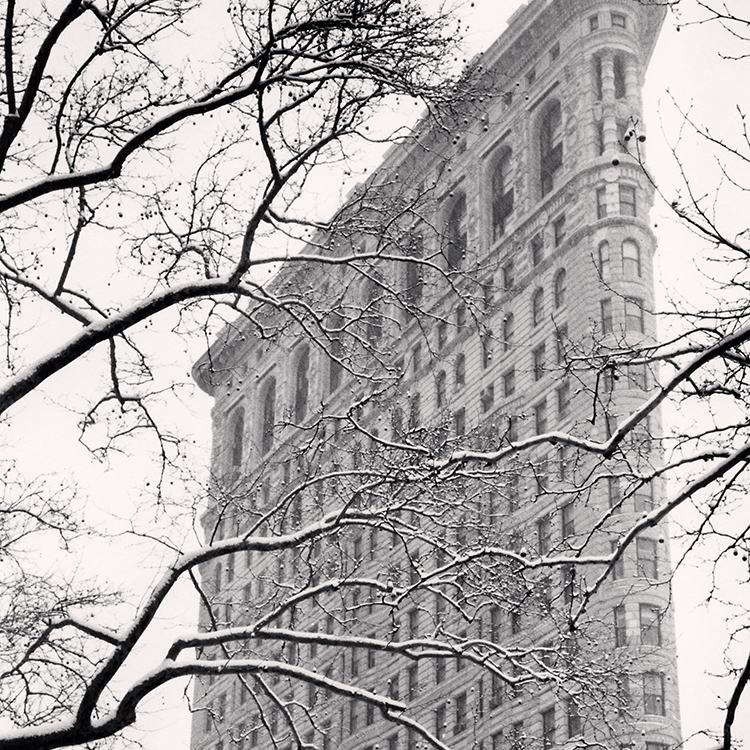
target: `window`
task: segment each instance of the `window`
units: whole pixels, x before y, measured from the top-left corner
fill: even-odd
[[[491,676],[491,680],[489,702],[489,709],[492,710],[502,705],[504,701],[505,691],[505,683],[499,675],[493,673]]]
[[[454,735],[458,734],[466,730],[467,726],[467,696],[465,692],[454,697],[455,715],[455,720],[453,732]]]
[[[416,700],[419,692],[419,675],[418,671],[419,665],[416,663],[411,665],[407,669],[407,689],[408,693],[407,696],[410,701]]]
[[[655,508],[653,489],[653,485],[649,483],[637,488],[634,495],[635,512],[649,512]]]
[[[350,704],[349,719],[349,733],[352,734],[356,733],[358,728],[358,711],[359,703],[356,701],[352,701]]]
[[[541,262],[543,258],[544,243],[542,234],[538,233],[530,240],[530,253],[532,266],[538,266]]]
[[[440,321],[437,326],[437,349],[441,350],[445,347],[447,343],[448,331],[448,323],[445,321]]]
[[[465,385],[465,355],[462,353],[457,356],[454,368],[454,376],[455,384],[457,388]]]
[[[580,711],[577,703],[575,699],[571,697],[566,700],[566,710],[567,720],[568,738],[571,739],[581,734],[582,732]]]
[[[514,286],[515,281],[514,274],[514,264],[512,259],[508,259],[502,266],[502,273],[503,287],[505,291],[511,290]]]
[[[405,262],[404,277],[404,296],[408,306],[415,307],[422,301],[424,280],[423,275],[423,267],[421,263],[416,260],[409,260]],[[418,235],[413,237],[408,252],[411,257],[421,259],[423,256],[423,238]]]
[[[575,567],[571,565],[564,565],[561,571],[562,577],[562,586],[563,600],[566,605],[570,605],[573,599],[575,591]]]
[[[624,185],[619,185],[619,209],[621,215],[634,217],[637,215],[636,198],[636,190],[634,186]]]
[[[494,383],[490,383],[480,391],[480,404],[482,412],[485,413],[490,410],[494,402],[495,395],[494,392]]]
[[[441,684],[446,678],[446,660],[439,658],[435,662],[435,680],[436,684]]]
[[[444,371],[439,371],[436,377],[436,404],[438,409],[444,408],[446,404],[446,375]]]
[[[541,434],[547,431],[547,405],[546,398],[534,406],[535,422],[535,426],[536,434]]]
[[[548,554],[551,548],[552,534],[552,524],[550,515],[547,515],[537,521],[538,553],[540,556],[544,556]]]
[[[548,105],[542,118],[540,130],[540,181],[542,198],[552,191],[563,164],[562,119],[560,103],[556,101]]]
[[[555,708],[552,707],[542,712],[541,716],[542,722],[542,746],[543,750],[551,750],[555,743],[556,726],[555,717]]]
[[[492,223],[493,241],[496,241],[504,234],[507,220],[512,212],[514,203],[514,191],[510,184],[511,151],[505,148],[496,162],[492,174]]]
[[[597,219],[602,219],[607,217],[608,212],[606,187],[601,187],[596,189]]]
[[[603,335],[612,333],[613,328],[612,304],[611,299],[607,298],[600,301],[601,330]]]
[[[490,610],[490,638],[493,643],[500,643],[502,622],[502,617],[500,608],[496,605],[493,605]]]
[[[514,317],[512,313],[508,313],[503,320],[503,351],[510,351],[513,345],[514,329]]]
[[[557,394],[558,416],[561,419],[567,416],[569,412],[570,400],[570,386],[568,381],[566,379],[557,389]]]
[[[261,452],[264,455],[270,451],[273,446],[273,430],[275,423],[276,399],[276,381],[274,377],[270,377],[267,381],[262,391],[263,395],[262,402],[261,440],[260,438]]]
[[[625,298],[625,327],[627,331],[644,333],[644,315],[643,300],[640,298]]]
[[[599,28],[599,18],[597,14],[593,16],[589,17],[588,21],[589,23],[589,32],[596,32]]]
[[[613,60],[615,99],[621,99],[626,97],[626,88],[625,67],[624,58],[620,55],[616,55]]]
[[[537,326],[542,322],[544,315],[544,289],[540,287],[535,290],[532,299],[532,325]]]
[[[414,430],[420,426],[421,418],[420,411],[421,413],[421,397],[419,393],[413,393],[411,397],[409,417],[409,429]]]
[[[563,506],[561,510],[562,532],[562,536],[563,540],[568,540],[575,536],[575,523],[574,504],[570,502]]]
[[[365,337],[369,344],[374,344],[381,338],[383,331],[383,317],[381,308],[382,294],[381,284],[375,278],[370,278],[367,282],[365,295],[366,305],[363,316],[365,323]]]
[[[539,381],[543,376],[545,371],[546,355],[546,347],[543,342],[532,351],[534,381]]]
[[[466,433],[466,412],[464,407],[455,412],[453,417],[454,427],[454,433],[456,437],[463,437]]]
[[[564,268],[558,270],[554,280],[554,298],[555,308],[559,308],[565,305],[566,299],[566,271]]]
[[[491,278],[482,284],[483,298],[483,311],[486,315],[493,311],[494,297],[494,281]]]
[[[244,450],[244,424],[245,412],[243,407],[239,407],[232,412],[229,422],[230,426],[231,449],[230,454],[230,460],[232,472],[232,479],[237,478],[242,465]]]
[[[486,369],[490,365],[492,357],[492,340],[489,333],[484,333],[481,337],[482,361],[482,366]]]
[[[623,273],[626,278],[641,278],[641,256],[639,244],[632,240],[625,240],[622,244],[622,251]]]
[[[610,251],[608,242],[604,241],[598,245],[598,269],[601,279],[607,281],[610,277]]]
[[[654,539],[636,538],[636,545],[637,575],[653,580],[657,579],[658,575],[657,543]]]
[[[622,647],[627,645],[627,636],[626,615],[625,606],[621,604],[614,608],[613,613],[614,636],[615,640],[615,647]]]
[[[643,675],[643,709],[646,714],[661,715],[665,715],[664,677],[661,673],[650,672]]]
[[[568,337],[568,328],[567,324],[562,324],[557,327],[555,334],[556,360],[557,365],[562,365],[566,364],[567,358],[566,354]]]
[[[294,418],[296,423],[301,423],[304,419],[307,413],[308,407],[309,385],[309,350],[306,346],[297,359],[295,374]]]
[[[461,333],[466,326],[467,320],[467,315],[466,306],[462,303],[456,307],[455,318],[455,322],[457,333]]]
[[[619,482],[619,477],[615,476],[611,476],[607,478],[608,503],[610,508],[615,509],[615,513],[621,511],[621,501],[622,499]]]
[[[398,733],[389,736],[387,740],[387,750],[398,750]]]
[[[510,750],[525,750],[525,734],[524,732],[523,721],[512,723],[510,735]]]
[[[466,201],[464,194],[460,194],[454,201],[448,216],[447,227],[447,244],[446,258],[449,268],[456,269],[460,267],[466,254],[467,240]]]
[[[554,246],[559,247],[564,241],[566,234],[566,218],[564,214],[553,221],[553,228]]]
[[[394,700],[399,700],[400,696],[400,685],[399,674],[397,673],[388,680],[388,697]]]
[[[553,62],[557,60],[560,54],[560,45],[557,41],[550,50],[550,61]]]
[[[536,68],[531,68],[526,75],[526,82],[529,87],[535,82],[536,78]]]
[[[645,745],[645,750],[668,750],[667,744],[659,742],[649,742],[647,741]]]
[[[611,15],[611,23],[612,27],[622,28],[625,29],[626,27],[626,16],[623,14],[613,12]]]
[[[603,99],[603,66],[601,57],[594,57],[594,73],[596,97],[599,102]],[[603,153],[603,122],[599,124],[600,131],[600,139],[602,143],[602,147],[600,153]]]
[[[612,576],[613,580],[618,580],[624,578],[625,574],[624,556],[620,555],[615,562],[612,571]],[[616,540],[610,541],[610,548],[612,555],[617,551],[618,543]]]
[[[511,368],[510,370],[506,372],[503,376],[503,390],[505,398],[512,396],[515,392],[515,369]]]
[[[443,740],[446,721],[446,707],[444,703],[436,708],[435,713],[435,735],[439,740]]]
[[[659,608],[650,604],[640,604],[640,640],[642,645],[651,646],[662,646],[661,623],[661,614]]]

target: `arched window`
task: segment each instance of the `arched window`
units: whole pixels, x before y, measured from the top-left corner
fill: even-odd
[[[509,351],[513,345],[514,329],[514,317],[512,313],[508,313],[503,320],[503,351]]]
[[[566,299],[566,273],[565,269],[560,269],[555,276],[554,285],[554,295],[555,309],[564,306]]]
[[[275,425],[276,413],[276,378],[270,377],[265,384],[261,392],[262,393],[261,414],[262,414],[260,443],[262,456],[267,454],[273,446],[273,430]]]
[[[454,372],[455,384],[457,388],[465,385],[465,355],[462,353],[457,356],[455,364]]]
[[[230,431],[231,447],[230,462],[233,473],[238,472],[243,462],[244,446],[244,423],[245,413],[243,407],[238,407],[232,414],[230,420]]]
[[[641,278],[641,254],[639,245],[633,239],[626,239],[622,244],[623,273],[625,277],[632,278]]]
[[[512,212],[514,204],[514,191],[510,183],[511,149],[504,149],[496,161],[492,174],[492,221],[493,241],[497,241],[505,232],[506,221]]]
[[[447,248],[445,253],[448,266],[454,270],[460,267],[466,254],[467,244],[467,224],[465,195],[461,193],[454,201],[449,212],[447,222]]]
[[[597,260],[599,273],[602,280],[608,280],[610,277],[610,254],[609,243],[606,241],[602,241],[598,247],[598,256]]]
[[[297,359],[295,374],[294,416],[295,423],[301,423],[304,419],[307,413],[309,392],[309,350],[306,346]]]
[[[544,293],[543,288],[539,287],[535,291],[532,298],[532,325],[536,326],[540,324],[544,316]]]
[[[552,191],[563,164],[562,118],[560,102],[556,101],[547,106],[541,121],[540,132],[540,173],[541,193],[542,197]]]

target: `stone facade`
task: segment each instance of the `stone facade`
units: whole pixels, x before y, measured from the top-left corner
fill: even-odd
[[[653,237],[648,220],[653,191],[640,165],[644,155],[641,85],[664,13],[656,6],[624,0],[533,0],[516,11],[503,35],[472,65],[484,87],[442,132],[426,121],[413,139],[390,150],[381,166],[339,216],[338,228],[317,236],[306,251],[310,259],[287,264],[269,285],[271,297],[316,308],[315,325],[270,311],[260,301],[255,313],[229,327],[193,370],[198,384],[213,396],[214,494],[203,520],[207,539],[222,539],[238,531],[280,536],[330,512],[361,476],[355,494],[380,491],[368,485],[403,443],[428,446],[436,468],[453,449],[509,455],[486,472],[468,467],[429,496],[445,492],[446,523],[412,497],[394,505],[377,530],[364,521],[336,541],[338,560],[311,545],[305,553],[239,554],[202,571],[212,610],[200,610],[204,629],[245,623],[322,579],[358,575],[391,582],[397,595],[419,578],[423,588],[398,600],[348,589],[335,606],[328,591],[295,610],[294,626],[308,632],[365,639],[358,649],[327,643],[288,643],[270,656],[260,644],[229,654],[235,659],[266,655],[408,702],[415,718],[457,750],[472,748],[629,747],[661,750],[680,741],[667,533],[662,523],[639,535],[608,573],[596,560],[617,548],[623,534],[664,495],[652,468],[659,456],[657,413],[604,459],[567,439],[533,441],[550,431],[601,445],[652,393],[657,375],[638,360],[638,349],[654,339]],[[320,748],[427,748],[427,741],[406,726],[387,722],[364,702],[340,698],[321,688],[270,673],[261,680],[227,675],[197,682],[191,746],[196,750],[263,747],[298,747],[284,715],[294,713],[302,739]],[[486,580],[493,563],[477,562],[486,583],[466,584],[467,617],[441,609],[446,577],[424,583],[442,564],[438,534],[450,534],[461,550],[502,539],[512,554],[498,575],[512,575],[512,560],[575,558],[581,567],[557,564],[524,574],[529,604],[517,609],[507,579]],[[456,658],[408,658],[381,652],[366,639],[394,642],[445,635],[455,648],[488,654],[471,641],[497,643],[533,654],[519,667],[509,656],[508,681]],[[585,628],[571,656],[565,631],[582,599],[590,597]],[[315,473],[348,470],[331,498]],[[553,680],[557,662],[580,658],[580,674]],[[471,506],[486,520],[486,528],[461,529]],[[573,684],[578,677],[602,688],[600,697]],[[397,208],[409,222],[385,222]],[[291,627],[287,611],[274,627]],[[350,251],[362,260],[342,264]]]

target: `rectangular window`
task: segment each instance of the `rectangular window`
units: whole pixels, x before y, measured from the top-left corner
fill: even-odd
[[[615,512],[619,512],[622,510],[621,505],[622,498],[619,481],[619,477],[615,476],[607,478],[608,503],[610,508],[612,508]]]
[[[509,291],[513,289],[515,283],[514,272],[514,267],[513,260],[507,260],[502,267],[502,271],[503,287],[505,291]]]
[[[566,351],[568,340],[568,324],[562,324],[557,327],[555,334],[556,364],[561,366],[566,364],[567,358]]]
[[[661,715],[665,715],[664,676],[659,673],[651,672],[643,674],[643,709],[645,714]]]
[[[437,739],[442,740],[445,734],[446,714],[446,707],[444,703],[436,708],[435,713],[435,735]]]
[[[525,734],[523,725],[523,721],[512,723],[510,737],[510,750],[525,750]]]
[[[624,185],[619,185],[619,206],[621,215],[634,217],[637,215],[636,202],[636,190],[634,186]]]
[[[607,298],[600,301],[600,307],[601,329],[603,335],[612,333],[613,328],[612,304],[611,299]]]
[[[624,29],[626,28],[626,19],[625,15],[618,13],[611,13],[611,26]]]
[[[572,698],[568,698],[566,702],[567,727],[568,731],[568,738],[571,739],[581,734],[582,733],[581,724],[581,718],[579,708],[577,702]]]
[[[411,701],[416,700],[419,692],[419,682],[418,663],[416,663],[407,667],[407,679],[408,699]]]
[[[560,246],[564,240],[566,235],[566,218],[564,213],[553,222],[554,244],[555,247]]]
[[[634,494],[635,512],[649,512],[655,508],[653,490],[653,485],[650,483],[639,487]]]
[[[565,565],[562,569],[562,591],[564,604],[570,605],[573,599],[575,584],[575,568],[571,565]]]
[[[467,312],[465,304],[459,304],[456,309],[455,318],[457,333],[461,333],[466,326],[467,322]]]
[[[532,266],[536,266],[540,264],[543,258],[543,238],[540,232],[531,238],[530,249]]]
[[[515,392],[515,369],[511,368],[510,370],[506,372],[503,376],[503,390],[505,398],[512,396]]]
[[[625,298],[625,326],[627,331],[632,331],[642,333],[644,332],[644,315],[643,300],[640,298]]]
[[[561,420],[569,414],[570,398],[570,386],[568,381],[566,379],[557,389],[558,415]]]
[[[555,744],[556,727],[555,714],[555,708],[552,707],[542,712],[541,716],[542,724],[542,746],[543,750],[551,750]]]
[[[467,696],[465,692],[454,697],[455,715],[455,720],[453,732],[454,735],[459,734],[467,729]]]
[[[481,336],[482,358],[482,366],[486,369],[490,364],[492,357],[492,341],[489,334],[486,333]]]
[[[547,431],[547,403],[545,398],[534,407],[535,417],[535,424],[536,434],[541,434]]]
[[[443,658],[438,658],[435,662],[435,680],[436,684],[442,683],[446,678],[446,662]]]
[[[491,383],[480,391],[480,403],[482,412],[486,412],[490,410],[494,403],[494,383]]]
[[[662,646],[661,623],[661,614],[659,608],[653,605],[641,603],[640,606],[640,639],[642,645],[651,646]]]
[[[615,562],[612,571],[612,576],[613,580],[618,580],[624,578],[625,574],[624,556],[620,555]],[[618,543],[615,539],[610,544],[610,550],[613,555],[616,551]]]
[[[398,750],[398,734],[394,734],[388,737],[387,746],[388,750]]]
[[[547,515],[537,521],[538,550],[539,556],[544,556],[548,554],[551,548],[552,530],[551,516]]]
[[[596,191],[597,219],[602,219],[607,217],[607,202],[606,187],[599,187]]]
[[[532,351],[533,361],[533,368],[534,380],[537,381],[543,377],[545,370],[545,350],[546,348],[544,342]]]
[[[489,708],[492,710],[502,705],[504,701],[505,683],[499,675],[493,673],[491,676],[491,681],[489,701]]]
[[[456,437],[463,437],[466,433],[466,415],[465,408],[461,408],[454,413],[454,432]]]
[[[636,550],[637,572],[638,575],[652,580],[656,580],[658,576],[657,543],[654,539],[636,538]]]
[[[437,330],[437,349],[441,350],[445,347],[447,343],[448,331],[448,325],[446,321],[442,321],[438,323]]]
[[[573,502],[569,502],[561,508],[562,536],[563,540],[568,540],[575,536],[575,523],[574,506]]]
[[[593,16],[589,17],[589,32],[596,32],[599,28],[599,18],[597,14]]]
[[[626,611],[624,605],[619,605],[613,609],[614,638],[616,647],[622,647],[627,645]]]
[[[645,364],[629,364],[627,367],[627,377],[631,386],[643,391],[647,390],[647,372]]]
[[[502,621],[501,610],[497,605],[493,605],[490,610],[490,639],[496,644],[500,642],[501,634],[501,625]]]
[[[550,61],[553,62],[557,60],[560,54],[560,45],[557,41],[550,50]]]

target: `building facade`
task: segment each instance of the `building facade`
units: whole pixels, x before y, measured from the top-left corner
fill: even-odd
[[[513,15],[504,34],[472,66],[480,85],[443,129],[426,120],[411,140],[392,148],[373,177],[357,190],[329,231],[316,236],[299,261],[287,263],[268,286],[270,298],[229,328],[193,369],[198,384],[214,397],[213,494],[203,520],[208,544],[240,534],[279,541],[239,552],[204,567],[203,630],[252,627],[252,632],[202,654],[227,669],[196,681],[191,747],[197,750],[240,748],[430,748],[418,724],[452,749],[621,748],[664,750],[680,742],[667,529],[661,524],[647,525],[631,540],[628,534],[664,497],[657,471],[661,425],[655,411],[626,433],[627,421],[652,395],[657,378],[642,353],[654,339],[652,190],[641,166],[644,146],[641,89],[664,10],[631,0],[532,0]],[[358,690],[408,707],[390,712]],[[243,659],[272,666],[238,676]],[[320,533],[289,540],[317,523]]]

